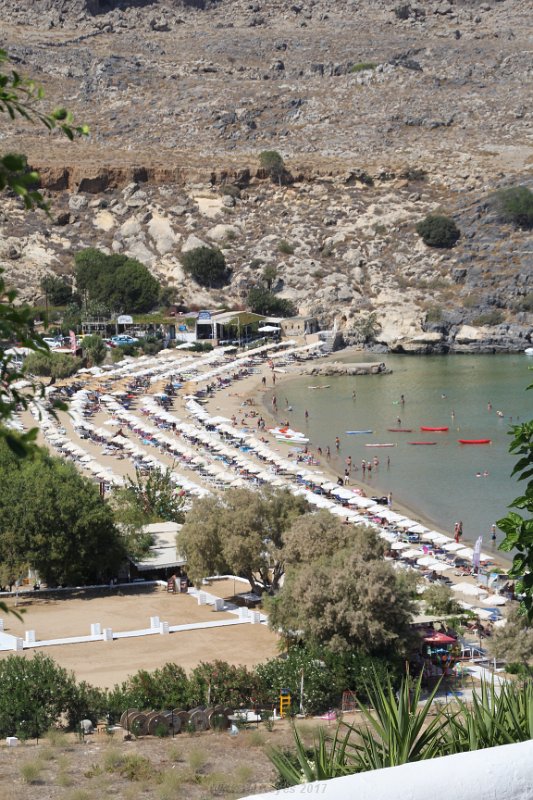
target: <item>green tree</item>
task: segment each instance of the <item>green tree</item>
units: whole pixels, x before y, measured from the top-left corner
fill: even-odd
[[[31,658],[22,658],[17,655],[10,655],[5,659],[0,661],[0,682],[3,688],[0,694],[0,736],[16,735],[25,738],[41,735],[58,722],[62,714],[69,714],[76,701],[77,689],[74,675],[56,664],[49,656],[38,653]]]
[[[511,610],[507,617],[506,624],[503,628],[495,629],[492,636],[488,641],[488,647],[492,656],[508,663],[520,664],[526,674],[533,677],[533,629],[530,625],[527,616],[515,608]]]
[[[262,278],[265,283],[268,292],[271,292],[272,287],[278,276],[278,271],[276,266],[272,264],[267,264],[263,269],[262,274]]]
[[[51,457],[38,447],[19,463],[6,446],[0,446],[0,553],[6,535],[12,547],[14,535],[19,559],[29,564],[47,584],[54,586],[60,584],[76,585],[103,581],[114,575],[125,555],[119,533],[115,526],[111,509],[102,499],[95,484],[79,474],[73,465]]]
[[[56,379],[63,379],[72,376],[82,367],[82,360],[65,353],[55,353],[48,351],[43,352],[39,351],[29,355],[26,359],[23,367],[25,375],[29,375],[45,377],[52,377]]]
[[[216,287],[221,287],[229,282],[231,274],[227,267],[223,253],[218,249],[206,247],[199,247],[184,253],[181,258],[182,264],[186,273],[190,274],[195,281],[202,286],[211,288]]]
[[[527,230],[533,228],[533,193],[527,186],[516,186],[497,192],[496,197],[497,206],[503,219]]]
[[[160,292],[160,284],[145,266],[135,259],[119,254],[106,255],[94,248],[89,248],[75,254],[75,266],[76,286],[85,301],[86,306],[96,303],[116,312],[140,313],[152,310],[158,303]]]
[[[515,499],[510,507],[517,509],[528,516],[523,516],[515,511],[511,511],[497,522],[498,527],[506,534],[498,549],[508,552],[514,551],[513,564],[509,573],[510,577],[518,578],[517,585],[518,592],[523,594],[521,605],[530,622],[533,621],[533,435],[533,420],[512,427],[513,438],[509,448],[511,453],[518,455],[519,459],[513,470],[512,475],[516,475],[518,480],[526,482],[524,494]],[[527,388],[533,388],[533,384]]]
[[[222,495],[195,500],[179,534],[179,546],[187,558],[187,571],[190,578],[198,585],[206,575],[231,573],[247,578],[255,592],[276,591],[284,571],[282,552],[285,534],[294,519],[308,510],[307,502],[303,498],[294,496],[287,490],[264,489],[260,492],[244,489],[230,489]]]
[[[464,611],[455,598],[452,591],[446,585],[430,585],[423,594],[423,598],[427,608],[431,612],[440,615],[452,615],[463,614]]]
[[[172,467],[164,470],[158,469],[151,470],[147,476],[143,476],[137,469],[135,481],[128,476],[126,488],[118,494],[124,504],[129,504],[144,515],[145,522],[144,524],[157,521],[169,521],[180,523],[184,521],[184,498],[179,488],[172,479],[173,475]]]
[[[272,315],[286,317],[290,317],[295,315],[297,311],[295,307],[291,301],[277,296],[261,285],[251,288],[247,299],[247,303],[253,313],[264,315]]]
[[[285,166],[283,158],[278,151],[269,150],[267,151],[262,151],[259,155],[259,159],[261,167],[269,176],[273,181],[277,181],[281,187],[282,179],[285,174]]]
[[[41,280],[41,288],[50,304],[56,306],[63,306],[69,304],[72,298],[72,288],[66,280],[54,275],[48,275]]]
[[[105,360],[107,353],[107,349],[102,337],[97,334],[85,336],[82,341],[82,350],[88,362],[90,362],[90,366],[99,365]]]
[[[452,219],[446,216],[442,215],[431,214],[417,224],[416,229],[417,233],[422,237],[424,243],[428,246],[438,248],[452,248],[461,236],[460,230]]]
[[[408,587],[397,579],[395,571],[382,559],[383,547],[375,533],[362,526],[345,526],[326,511],[312,516],[307,526],[298,520],[287,533],[283,555],[285,559],[285,574],[283,586],[275,597],[268,602],[269,622],[274,629],[280,628],[288,637],[298,635],[309,645],[324,646],[338,652],[356,649],[368,654],[385,654],[393,651],[402,652],[411,638],[410,627],[413,605]]]

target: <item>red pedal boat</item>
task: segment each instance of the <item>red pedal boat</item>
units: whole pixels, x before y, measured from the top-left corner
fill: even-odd
[[[482,439],[472,440],[464,439],[460,439],[459,438],[458,443],[468,445],[482,445],[491,444],[491,440],[489,439]]]
[[[448,426],[437,427],[421,426],[420,429],[421,431],[432,432],[448,432],[449,429]]]

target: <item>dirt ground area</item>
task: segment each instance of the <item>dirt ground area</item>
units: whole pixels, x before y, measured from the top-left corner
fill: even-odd
[[[166,636],[154,635],[125,639],[53,646],[25,650],[22,655],[29,658],[36,652],[44,652],[64,667],[73,671],[78,679],[100,687],[111,687],[140,669],[152,670],[172,660],[189,670],[201,661],[221,659],[233,664],[251,666],[277,655],[277,636],[264,625],[244,625],[179,632]],[[199,606],[193,596],[168,594],[165,590],[136,587],[132,590],[116,592],[81,592],[74,597],[57,595],[38,598],[32,595],[25,604],[20,599],[18,609],[26,608],[22,623],[11,616],[5,618],[5,632],[20,636],[27,630],[35,630],[37,640],[60,637],[90,635],[90,623],[97,622],[118,632],[150,627],[150,616],[157,616],[173,625],[237,618],[225,612],[214,612],[211,606]],[[224,581],[205,588],[218,596],[233,595],[233,581]],[[11,652],[3,651],[0,658],[6,658]],[[237,591],[244,591],[243,584],[237,584]]]
[[[15,748],[0,747],[0,798],[12,797],[21,800],[99,800],[104,797],[116,797],[122,800],[173,800],[180,798],[199,800],[214,797],[230,799],[273,789],[276,775],[265,751],[271,745],[286,748],[292,740],[289,722],[275,722],[271,733],[261,726],[241,731],[234,737],[227,733],[178,734],[174,739],[145,738],[124,742],[122,732],[110,737],[106,734],[93,734],[80,743],[73,735],[55,733],[37,744],[33,741],[24,743]],[[303,722],[304,731],[309,738],[315,724]]]

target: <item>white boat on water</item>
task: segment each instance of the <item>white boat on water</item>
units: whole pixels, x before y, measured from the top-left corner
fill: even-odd
[[[533,356],[533,347],[529,347],[524,350],[524,353],[529,356]]]

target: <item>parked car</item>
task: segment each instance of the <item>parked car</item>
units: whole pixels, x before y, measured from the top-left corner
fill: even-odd
[[[137,344],[139,340],[136,338],[125,334],[121,334],[112,337],[111,342],[116,345],[128,345]]]
[[[49,337],[43,337],[43,341],[47,344],[50,349],[54,349],[58,348],[62,346],[62,340],[60,339]]]

